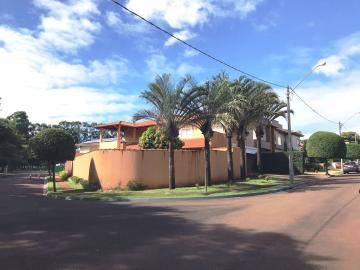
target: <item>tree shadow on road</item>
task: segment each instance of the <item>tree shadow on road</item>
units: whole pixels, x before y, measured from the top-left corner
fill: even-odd
[[[12,204],[13,209],[7,217],[0,220],[0,269],[167,269],[318,269],[320,263],[332,262],[336,259],[302,251],[303,243],[285,234],[279,233],[242,230],[223,225],[213,225],[201,223],[186,216],[186,212],[182,212],[170,207],[104,203],[87,201],[41,200],[34,197],[8,199],[8,203]]]

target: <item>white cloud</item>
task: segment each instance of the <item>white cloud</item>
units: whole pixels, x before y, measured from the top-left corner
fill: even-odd
[[[192,49],[190,49],[186,48],[184,54],[185,57],[191,57],[195,56],[199,54],[199,52]]]
[[[241,19],[245,19],[249,13],[254,12],[262,0],[155,0],[151,1],[135,0],[129,0],[126,7],[134,11],[145,18],[161,23],[165,23],[174,29],[181,30],[176,34],[181,34],[185,30],[189,32],[192,29],[197,26],[201,26],[209,22],[211,18],[218,17],[238,17]],[[164,45],[168,46],[174,43],[170,38]],[[195,37],[195,35],[186,35],[187,39]]]
[[[307,134],[307,135],[319,130],[325,130],[338,133],[338,121],[342,122],[355,113],[360,111],[360,65],[358,63],[359,55],[360,33],[355,33],[335,42],[335,46],[326,49],[330,56],[326,58],[327,64],[317,69],[318,73],[328,75],[325,77],[316,78],[315,73],[300,87],[296,91],[309,105],[322,115],[335,123],[331,123],[317,115],[304,104],[295,96],[292,97],[291,105],[295,113],[292,117],[292,121],[293,129],[301,130]],[[352,130],[360,132],[360,115],[357,115],[345,124],[345,129]],[[284,89],[278,90],[278,94],[285,99]],[[284,124],[285,120],[279,120]],[[319,63],[324,62],[323,58]],[[308,63],[312,61],[309,59]]]
[[[168,59],[162,54],[157,54],[155,53],[150,56],[146,61],[147,66],[149,75],[152,80],[155,76],[160,75],[164,73],[169,73],[174,74],[178,76],[191,75],[196,75],[201,73],[205,70],[200,66],[188,63],[185,62],[178,65],[176,65],[172,62],[168,61]]]
[[[191,32],[188,30],[184,30],[174,33],[174,36],[185,41],[189,39],[193,38],[197,35],[196,34]],[[179,41],[172,37],[171,37],[165,42],[164,46],[168,47]]]
[[[353,34],[338,41],[335,46],[335,53],[325,58],[319,60],[317,64],[323,63],[325,60],[327,63],[327,65],[321,68],[316,70],[317,73],[321,73],[329,77],[335,76],[339,76],[341,74],[347,69],[351,68],[353,66],[351,63],[352,58],[360,55],[360,32]]]
[[[205,70],[201,67],[196,65],[194,65],[187,63],[182,63],[176,70],[177,73],[181,76],[190,75],[194,75],[202,73]]]
[[[41,22],[39,26],[39,39],[43,44],[41,45],[70,52],[76,52],[77,49],[88,46],[94,42],[95,38],[94,34],[100,31],[101,27],[100,23],[94,21],[93,17],[100,14],[94,1],[88,0],[71,1],[68,3],[52,0],[35,0],[34,2],[37,7],[46,10],[47,14],[42,16],[41,17]]]
[[[107,25],[114,28],[116,32],[120,33],[121,34],[134,34],[143,33],[149,30],[148,26],[144,23],[143,22],[136,19],[131,19],[127,20],[130,22],[125,22],[125,20],[120,17],[120,13],[116,13],[112,11],[107,11],[106,14],[106,21]]]
[[[0,84],[0,97],[2,97],[2,107],[1,116],[4,117],[18,110],[25,110],[29,115],[30,120],[34,122],[42,122],[55,123],[61,120],[98,121],[113,115],[129,111],[135,108],[136,96],[120,94],[112,89],[130,74],[127,59],[117,56],[102,60],[91,60],[84,63],[78,61],[74,63],[65,59],[84,47],[89,46],[93,43],[98,30],[96,21],[90,21],[89,16],[99,13],[94,2],[89,0],[71,1],[67,4],[57,1],[37,0],[36,5],[47,10],[47,16],[43,17],[37,31],[12,28],[0,25],[0,73],[2,77]],[[56,34],[56,42],[49,38]],[[70,31],[72,27],[74,31]]]

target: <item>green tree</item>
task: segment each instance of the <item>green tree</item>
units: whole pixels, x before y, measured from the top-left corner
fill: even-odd
[[[19,136],[16,132],[13,127],[8,120],[4,119],[0,119],[0,163],[1,171],[3,171],[4,167],[9,165],[12,163],[17,163],[21,158],[22,147],[21,146],[21,140]]]
[[[169,147],[168,141],[165,134],[160,128],[154,127],[150,127],[145,131],[143,132],[139,139],[139,144],[141,148],[146,149],[168,149]],[[177,137],[174,142],[174,148],[177,149],[181,149],[184,144],[181,140]]]
[[[13,127],[14,127],[15,131],[27,141],[28,141],[29,137],[29,134],[30,122],[28,118],[27,113],[24,111],[18,111],[16,112],[15,112],[9,116],[7,118]]]
[[[215,122],[217,116],[225,111],[229,96],[227,92],[228,88],[227,89],[228,80],[227,76],[223,72],[212,79],[212,80],[207,82],[202,85],[196,87],[196,91],[198,91],[200,95],[196,101],[198,105],[199,110],[196,116],[192,121],[193,125],[200,129],[204,138],[204,149],[205,171],[205,185],[206,187],[211,185],[211,175],[210,152],[210,142],[214,132],[212,128]]]
[[[242,105],[244,101],[243,96],[235,91],[232,91],[231,84],[230,80],[226,79],[225,78],[222,86],[227,94],[226,102],[225,103],[225,107],[222,112],[218,114],[216,120],[222,127],[224,131],[227,142],[227,164],[228,182],[230,183],[234,180],[233,165],[232,142],[233,135],[236,131],[238,127],[238,114],[240,110],[241,112]]]
[[[256,91],[256,85],[254,81],[250,79],[245,76],[241,76],[232,82],[231,86],[231,90],[238,100],[239,105],[234,112],[235,112],[236,132],[236,138],[237,146],[240,150],[240,180],[244,180],[246,177],[246,138],[249,134],[248,130],[258,117],[258,113],[254,109],[258,101],[258,91]]]
[[[336,134],[331,132],[319,131],[310,136],[307,142],[306,146],[307,156],[314,158],[322,158],[325,162],[325,171],[328,176],[327,160],[331,158],[346,158],[346,147],[344,139]]]
[[[50,129],[45,129],[38,133],[35,137],[31,139],[31,147],[39,160],[46,162],[52,167],[52,173],[54,192],[56,192],[55,169],[55,165],[60,162],[64,162],[68,160],[73,160],[75,155],[75,146],[73,138],[68,132],[63,129],[57,128],[48,128]]]
[[[147,119],[156,121],[158,125],[164,132],[169,145],[169,189],[175,189],[175,176],[174,153],[174,143],[179,134],[179,129],[184,126],[189,124],[191,120],[196,116],[197,109],[195,106],[194,101],[199,93],[191,88],[191,78],[189,77],[183,78],[178,84],[174,85],[169,74],[164,74],[161,76],[157,76],[154,82],[150,83],[148,88],[149,89],[141,93],[141,97],[147,101],[151,105],[151,109],[145,109],[138,112],[133,117],[134,121],[143,119]]]
[[[360,159],[360,144],[358,144],[350,143],[346,145],[347,149],[346,154],[346,158],[351,160]]]
[[[269,126],[271,122],[281,116],[285,117],[287,111],[283,109],[286,108],[286,103],[280,101],[278,96],[272,89],[269,85],[262,83],[256,83],[256,101],[253,107],[254,112],[256,116],[255,126],[255,130],[257,145],[257,168],[259,173],[263,172],[262,171],[262,159],[261,157],[262,141],[261,141],[264,134],[264,127]]]

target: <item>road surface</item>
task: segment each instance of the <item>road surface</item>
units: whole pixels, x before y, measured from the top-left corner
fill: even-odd
[[[360,175],[355,175],[319,180],[312,185],[290,192],[284,192],[253,197],[194,201],[163,201],[152,203],[116,203],[93,201],[71,201],[42,198],[42,180],[29,180],[25,174],[8,177],[0,176],[0,269],[87,269],[232,269],[360,269]]]

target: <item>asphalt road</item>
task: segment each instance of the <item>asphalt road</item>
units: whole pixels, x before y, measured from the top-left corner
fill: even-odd
[[[0,270],[23,269],[165,269],[303,269],[360,269],[360,175],[355,175],[318,181],[312,185],[294,191],[253,197],[211,200],[207,201],[164,201],[153,203],[114,203],[94,201],[70,201],[42,198],[42,182],[38,180],[29,181],[24,175],[8,177],[0,176]]]

